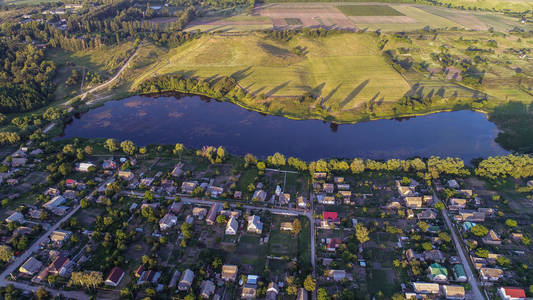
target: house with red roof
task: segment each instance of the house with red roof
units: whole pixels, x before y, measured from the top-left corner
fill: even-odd
[[[326,241],[326,250],[331,252],[335,252],[338,247],[342,244],[342,240],[339,238],[327,238]]]
[[[500,296],[502,300],[519,300],[526,299],[525,291],[521,288],[513,287],[502,287],[498,289],[498,293]]]
[[[125,274],[124,270],[118,267],[114,267],[109,274],[106,279],[104,283],[105,283],[105,285],[116,287],[119,285]]]
[[[323,220],[326,221],[334,223],[338,223],[340,222],[338,217],[338,213],[336,212],[325,212],[327,211],[323,212]]]

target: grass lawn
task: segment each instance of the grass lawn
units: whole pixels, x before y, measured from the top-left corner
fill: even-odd
[[[231,263],[242,265],[242,264],[249,265],[253,270],[253,272],[258,273],[262,272],[264,269],[266,261],[266,249],[265,245],[260,245],[259,241],[260,237],[258,235],[248,234],[244,234],[241,238],[236,250],[230,257]]]
[[[272,220],[273,228],[270,235],[269,244],[269,254],[273,256],[279,256],[277,257],[286,256],[293,257],[297,255],[298,241],[294,237],[293,233],[286,231],[281,231],[280,226],[281,222],[292,222],[293,218],[288,217],[279,215],[273,215]]]
[[[341,5],[337,7],[341,12],[347,16],[403,16],[403,14],[391,7],[387,5]]]
[[[300,19],[296,18],[285,18],[286,23],[289,25],[303,25],[302,21]]]
[[[302,230],[299,235],[298,240],[298,261],[300,265],[311,269],[311,231],[309,219],[305,217],[298,217],[302,225]]]

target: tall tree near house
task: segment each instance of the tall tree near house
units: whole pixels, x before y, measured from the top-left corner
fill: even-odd
[[[361,223],[358,223],[355,227],[355,235],[358,241],[362,244],[369,240],[369,232],[367,228]]]

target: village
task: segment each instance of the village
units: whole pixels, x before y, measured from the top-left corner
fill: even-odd
[[[530,294],[532,248],[529,241],[533,231],[529,215],[533,207],[530,195],[533,181],[522,180],[485,182],[479,177],[444,174],[430,181],[420,172],[402,172],[333,170],[343,162],[331,160],[329,170],[323,172],[317,162],[313,172],[301,171],[286,164],[279,153],[262,162],[248,155],[244,158],[229,156],[219,149],[187,151],[177,147],[169,150],[145,149],[136,154],[123,145],[124,151],[96,149],[76,143],[44,148],[22,147],[7,155],[2,166],[2,228],[0,232],[1,286],[13,286],[23,293],[32,293],[39,286],[52,295],[62,295],[68,298],[87,299],[92,295],[107,298],[253,299],[368,299],[359,295],[371,295],[377,299],[523,299]]]

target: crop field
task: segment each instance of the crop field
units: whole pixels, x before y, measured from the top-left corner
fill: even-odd
[[[337,7],[341,12],[347,16],[403,16],[403,14],[398,11],[387,5],[341,5]]]
[[[344,33],[316,39],[298,36],[287,42],[283,42],[265,39],[261,33],[251,33],[246,35],[232,36],[219,35],[205,36],[170,51],[167,57],[163,59],[149,72],[137,79],[136,84],[156,74],[161,75],[174,73],[203,78],[215,78],[219,76],[232,76],[248,91],[272,106],[281,105],[281,98],[302,95],[308,91],[320,99],[323,108],[335,111],[350,110],[372,99],[382,101],[395,101],[403,96],[410,88],[404,79],[386,63],[377,48],[377,40],[376,35]],[[297,47],[304,50],[305,55],[296,55],[293,50]],[[300,109],[308,108],[309,103],[304,103]],[[299,106],[299,102],[291,101],[291,105]]]

